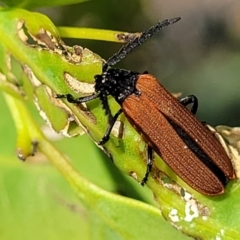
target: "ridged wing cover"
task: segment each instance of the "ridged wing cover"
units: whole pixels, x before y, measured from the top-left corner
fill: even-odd
[[[125,99],[122,105],[123,110],[126,116],[135,127],[145,140],[164,161],[187,183],[195,189],[200,192],[207,195],[218,195],[224,192],[224,186],[215,174],[199,160],[195,154],[188,148],[185,142],[181,139],[165,116],[172,120],[186,132],[201,148],[218,167],[224,172],[225,176],[229,179],[235,178],[234,172],[230,160],[220,144],[207,128],[203,124],[197,120],[195,116],[175,98],[161,85],[156,78],[148,74],[142,74],[138,79],[136,83],[136,88],[141,92],[140,96],[132,94]]]

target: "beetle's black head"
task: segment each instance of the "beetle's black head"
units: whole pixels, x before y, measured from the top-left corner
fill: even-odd
[[[121,104],[127,96],[131,95],[132,94],[138,94],[138,92],[136,88],[135,87],[137,79],[138,79],[139,73],[131,71],[120,69],[114,69],[110,68],[103,72],[103,74],[99,75],[95,75],[95,90],[97,94],[98,94],[101,99],[105,98],[109,95],[113,96],[117,102],[121,105]]]

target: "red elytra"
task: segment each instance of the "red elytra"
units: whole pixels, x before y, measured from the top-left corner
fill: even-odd
[[[198,121],[196,117],[159,83],[158,80],[149,74],[141,74],[136,81],[136,89],[140,92],[140,96],[133,94],[129,95],[122,103],[122,107],[124,114],[145,140],[147,144],[151,146],[156,153],[168,164],[173,171],[189,185],[196,190],[206,195],[218,195],[224,193],[225,183],[221,181],[211,168],[206,166],[199,158],[186,144],[169,122],[167,118],[171,119],[176,124],[191,137],[191,138],[205,153],[214,164],[213,167],[218,166],[226,178],[226,182],[235,178],[234,171],[230,160],[220,143],[206,127],[202,123]]]

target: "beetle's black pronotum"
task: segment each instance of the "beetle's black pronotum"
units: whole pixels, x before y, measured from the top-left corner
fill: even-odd
[[[89,96],[74,99],[71,94],[57,95],[58,98],[66,98],[71,103],[81,103],[89,101],[96,98],[100,99],[108,117],[108,128],[99,144],[104,144],[108,141],[113,126],[119,115],[123,112],[131,124],[137,129],[148,145],[148,151],[147,168],[146,173],[142,181],[142,185],[146,183],[153,164],[152,151],[153,149],[175,172],[180,177],[194,189],[206,195],[217,195],[222,194],[228,181],[235,178],[235,174],[230,160],[221,145],[212,134],[194,115],[196,113],[198,103],[196,97],[192,95],[185,98],[179,101],[174,97],[160,84],[156,78],[147,73],[140,73],[128,70],[110,68],[125,57],[136,48],[161,29],[180,20],[180,18],[172,19],[159,22],[141,35],[124,46],[103,65],[102,74],[95,76],[95,93]],[[121,107],[115,115],[112,115],[107,98],[108,95],[112,95]],[[193,103],[191,112],[184,106]]]

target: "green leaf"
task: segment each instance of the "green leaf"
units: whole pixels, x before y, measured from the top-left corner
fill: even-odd
[[[181,240],[182,234],[174,229],[162,218],[160,211],[156,208],[141,202],[114,194],[104,190],[91,183],[80,175],[70,164],[68,160],[43,136],[30,116],[23,102],[6,94],[6,99],[10,108],[24,115],[29,127],[29,135],[39,143],[38,148],[59,171],[74,189],[77,195],[91,210],[91,214],[90,221],[93,217],[93,211],[95,215],[93,220],[96,224],[96,217],[101,222],[102,228],[97,232],[103,235],[103,239],[110,239],[114,236],[120,239],[145,239],[149,237],[156,240],[164,231],[164,235],[169,239],[177,237]],[[30,184],[25,187],[29,191],[33,186],[43,194],[48,186],[49,182],[45,173],[46,166],[43,165],[35,169],[33,165],[25,169],[21,174],[17,173],[16,178],[20,184],[23,177],[23,187],[26,183]],[[49,200],[41,202],[38,198],[34,199],[32,193],[26,194],[22,186],[23,191],[18,196],[17,207],[19,207],[18,203],[24,201],[27,196],[32,195],[24,204],[27,204],[30,199],[32,204],[47,204],[47,208],[49,213],[49,218],[54,213],[56,217],[55,208],[50,209]],[[69,201],[62,195],[56,199],[66,205],[70,205]],[[34,183],[39,171],[40,176],[45,175],[44,179],[39,183]],[[19,191],[19,188],[11,188],[8,183],[5,187],[4,183],[3,189],[11,190],[14,195],[14,190]],[[36,217],[36,225],[43,216],[41,213],[40,219]],[[37,214],[35,207],[33,212],[28,212],[28,214]],[[70,222],[65,219],[61,219],[65,224]],[[9,191],[3,197],[9,198]],[[26,218],[23,223],[29,224]],[[144,228],[147,221],[148,227]],[[4,202],[0,206],[5,207]],[[13,178],[9,177],[12,183]],[[3,166],[6,162],[2,161]],[[12,175],[13,170],[9,171]],[[36,184],[42,184],[36,187]],[[24,218],[29,215],[23,215]],[[47,170],[52,171],[48,167]],[[16,122],[20,120],[15,119]],[[44,198],[46,195],[42,194]],[[59,234],[57,231],[56,236]],[[35,158],[35,161],[39,158]]]
[[[0,202],[1,220],[0,224],[1,234],[1,239],[5,240],[10,239],[18,240],[25,239],[68,239],[70,235],[72,239],[78,239],[82,236],[87,236],[88,232],[88,223],[86,220],[86,210],[82,204],[78,201],[60,175],[45,161],[34,164],[22,164],[14,158],[5,156],[1,153],[0,158],[0,189],[1,193]]]
[[[0,14],[0,27],[1,33],[0,41],[6,51],[10,53],[24,67],[24,73],[29,81],[23,81],[24,86],[28,84],[27,97],[40,99],[43,106],[47,101],[46,95],[39,91],[46,87],[51,90],[50,99],[54,97],[54,93],[70,93],[77,96],[91,93],[94,75],[101,73],[101,59],[90,51],[86,49],[69,47],[61,42],[56,28],[45,16],[17,9],[0,11]],[[193,190],[170,170],[159,157],[156,157],[154,169],[147,184],[153,193],[161,208],[161,212],[166,219],[183,232],[196,238],[209,239],[240,239],[239,225],[240,197],[239,183],[234,181],[229,184],[224,195],[216,197],[206,197]],[[37,140],[39,144],[39,150],[43,152],[72,186],[81,200],[89,206],[98,217],[95,222],[104,223],[110,230],[102,230],[103,236],[112,236],[116,237],[146,239],[151,233],[152,237],[161,236],[158,230],[160,225],[168,229],[165,225],[159,211],[151,206],[118,196],[105,191],[88,181],[76,172],[65,158],[42,136],[26,110],[23,101],[6,95],[9,107],[15,116],[21,116],[14,118],[18,132],[21,125],[27,129],[25,136],[27,140]],[[145,144],[141,137],[123,116],[119,118],[121,125],[115,129],[121,132],[123,126],[123,137],[117,133],[111,135],[110,141],[102,148],[113,160],[115,165],[124,172],[140,181],[144,175],[146,168],[144,148]],[[56,108],[60,106],[71,115],[90,136],[96,142],[100,140],[104,133],[107,126],[105,114],[98,99],[83,106],[77,106],[58,99],[54,104]],[[116,112],[119,107],[113,99],[109,99],[111,109]],[[82,157],[82,152],[78,152],[80,157],[86,164],[87,160]],[[149,232],[144,232],[146,222]],[[51,123],[56,122],[52,116]],[[21,138],[25,138],[22,133]],[[137,224],[132,226],[133,222]]]

